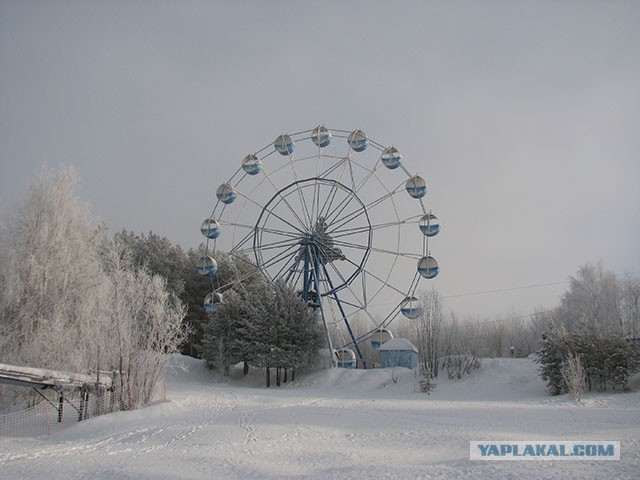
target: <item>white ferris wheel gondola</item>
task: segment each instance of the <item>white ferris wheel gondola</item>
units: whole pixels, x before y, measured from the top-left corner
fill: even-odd
[[[427,188],[426,181],[420,176],[416,175],[411,178],[406,182],[405,187],[408,194],[412,197],[417,199],[421,198],[425,196],[427,192]]]
[[[347,140],[350,147],[356,152],[363,152],[369,145],[369,141],[367,135],[363,131],[358,129],[350,133]]]
[[[274,142],[274,147],[276,151],[282,155],[291,155],[295,148],[295,144],[291,137],[287,134],[283,134],[278,136]]]
[[[381,156],[381,160],[385,167],[389,169],[393,170],[397,168],[401,165],[402,161],[402,156],[399,152],[398,149],[392,146],[388,148],[383,152]]]
[[[204,308],[206,312],[212,313],[217,311],[224,303],[223,295],[218,292],[211,292],[205,297],[204,304]]]
[[[439,273],[440,269],[438,263],[434,257],[430,256],[426,256],[419,259],[417,270],[424,278],[431,279],[435,278]]]
[[[196,265],[196,272],[204,276],[209,276],[211,277],[216,275],[218,268],[216,260],[210,256],[202,256],[198,261]]]
[[[237,197],[237,192],[233,186],[228,183],[226,183],[219,186],[216,192],[216,196],[218,200],[225,204],[229,204],[234,202]]]
[[[385,328],[379,328],[374,331],[371,335],[370,339],[371,345],[374,349],[379,349],[382,344],[391,339],[394,338],[392,332]]]
[[[436,235],[440,232],[440,223],[437,217],[433,213],[429,213],[423,216],[422,216],[419,222],[419,227],[423,234],[428,237],[432,237]]]
[[[262,171],[262,163],[260,159],[254,154],[250,154],[245,157],[242,162],[242,168],[247,174],[252,175],[256,175]]]
[[[331,142],[332,138],[332,134],[325,126],[319,126],[312,130],[311,139],[315,145],[321,148],[327,147]]]
[[[205,237],[209,239],[213,239],[218,238],[221,232],[221,227],[219,222],[211,218],[206,218],[201,225],[201,232]]]
[[[402,315],[409,319],[413,320],[418,318],[422,315],[423,311],[422,302],[417,298],[413,296],[407,296],[401,304],[401,311]]]

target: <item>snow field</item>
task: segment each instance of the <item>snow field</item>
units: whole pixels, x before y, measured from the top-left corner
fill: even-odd
[[[137,411],[116,413],[85,421],[54,436],[31,439],[0,439],[0,479],[8,479],[239,479],[438,479],[442,478],[471,479],[561,479],[586,478],[637,479],[640,468],[640,392],[587,394],[579,404],[565,397],[549,397],[531,359],[484,359],[481,369],[461,381],[440,380],[437,389],[429,395],[417,392],[414,373],[404,370],[394,384],[390,370],[328,370],[296,378],[296,382],[265,389],[263,371],[255,371],[246,379],[238,371],[226,382],[222,382],[195,360],[176,356],[178,366],[167,373],[168,402]],[[621,461],[552,461],[470,462],[469,441],[473,440],[620,440],[622,444]]]

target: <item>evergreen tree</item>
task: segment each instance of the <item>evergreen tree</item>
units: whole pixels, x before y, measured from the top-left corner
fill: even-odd
[[[250,320],[247,326],[247,339],[249,344],[246,350],[250,359],[257,364],[265,367],[288,368],[299,368],[311,366],[317,361],[318,352],[322,344],[322,335],[318,323],[314,318],[312,311],[298,293],[279,280],[272,284],[266,283],[252,297],[251,308],[249,316]]]
[[[246,308],[244,308],[244,298],[231,289],[225,295],[225,303],[219,306],[216,311],[208,315],[208,321],[204,328],[204,332],[201,350],[202,356],[209,368],[216,368],[221,370],[224,376],[229,376],[231,366],[243,359],[243,337],[244,325],[247,320]]]
[[[545,335],[543,346],[537,354],[537,361],[540,365],[540,376],[546,381],[552,396],[568,392],[569,388],[563,375],[563,368],[573,355],[578,356],[586,374],[586,382],[589,390],[604,391],[609,387],[629,390],[629,377],[638,370],[638,352],[623,338],[616,336],[608,336],[591,332],[569,333],[563,326],[557,326]]]

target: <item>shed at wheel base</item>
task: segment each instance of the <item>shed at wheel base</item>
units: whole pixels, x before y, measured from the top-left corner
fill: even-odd
[[[402,338],[394,338],[385,342],[381,345],[379,350],[380,354],[380,365],[382,368],[397,367],[403,367],[413,369],[417,367],[418,363],[418,350],[409,340]]]

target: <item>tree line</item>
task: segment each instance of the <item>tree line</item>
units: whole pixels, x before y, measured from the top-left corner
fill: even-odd
[[[585,264],[572,276],[558,306],[550,310],[539,310],[530,315],[509,314],[489,319],[461,318],[453,312],[445,312],[443,299],[436,290],[422,292],[423,313],[417,320],[400,322],[397,326],[396,334],[411,339],[418,349],[421,368],[426,384],[434,382],[443,371],[450,378],[458,378],[471,372],[478,364],[477,359],[484,357],[517,356],[522,357],[532,355],[540,365],[539,373],[553,395],[568,393],[577,399],[584,390],[629,389],[629,377],[640,368],[638,351],[640,340],[640,278],[630,274],[620,276],[608,270],[599,262]]]
[[[86,205],[75,194],[76,174],[70,167],[44,173],[30,189],[23,201],[5,215],[0,230],[0,362],[79,371],[111,370],[120,372],[122,380],[140,385],[139,397],[146,396],[163,368],[162,354],[178,351],[191,356],[204,358],[207,364],[229,374],[231,366],[241,362],[279,371],[312,364],[323,341],[312,312],[297,294],[283,284],[266,282],[251,262],[217,252],[218,272],[213,279],[196,274],[194,266],[206,251],[204,245],[187,250],[154,233],[119,232],[109,238],[106,228],[97,224]],[[542,374],[553,394],[569,391],[568,365],[580,360],[587,388],[625,387],[625,381],[637,366],[633,350],[620,354],[625,337],[640,337],[640,279],[631,275],[620,277],[598,264],[587,264],[577,270],[557,308],[524,316],[509,314],[493,319],[461,318],[453,312],[445,312],[443,299],[436,290],[422,291],[423,314],[417,319],[394,322],[395,335],[410,339],[419,349],[421,369],[428,384],[444,372],[451,378],[458,378],[476,367],[478,357],[538,354]],[[214,314],[204,311],[203,298],[213,290],[223,291],[224,300]],[[614,349],[600,357],[622,358],[620,364],[589,357],[594,342]],[[353,323],[357,337],[371,327]],[[375,352],[365,344],[365,356],[375,358]]]

